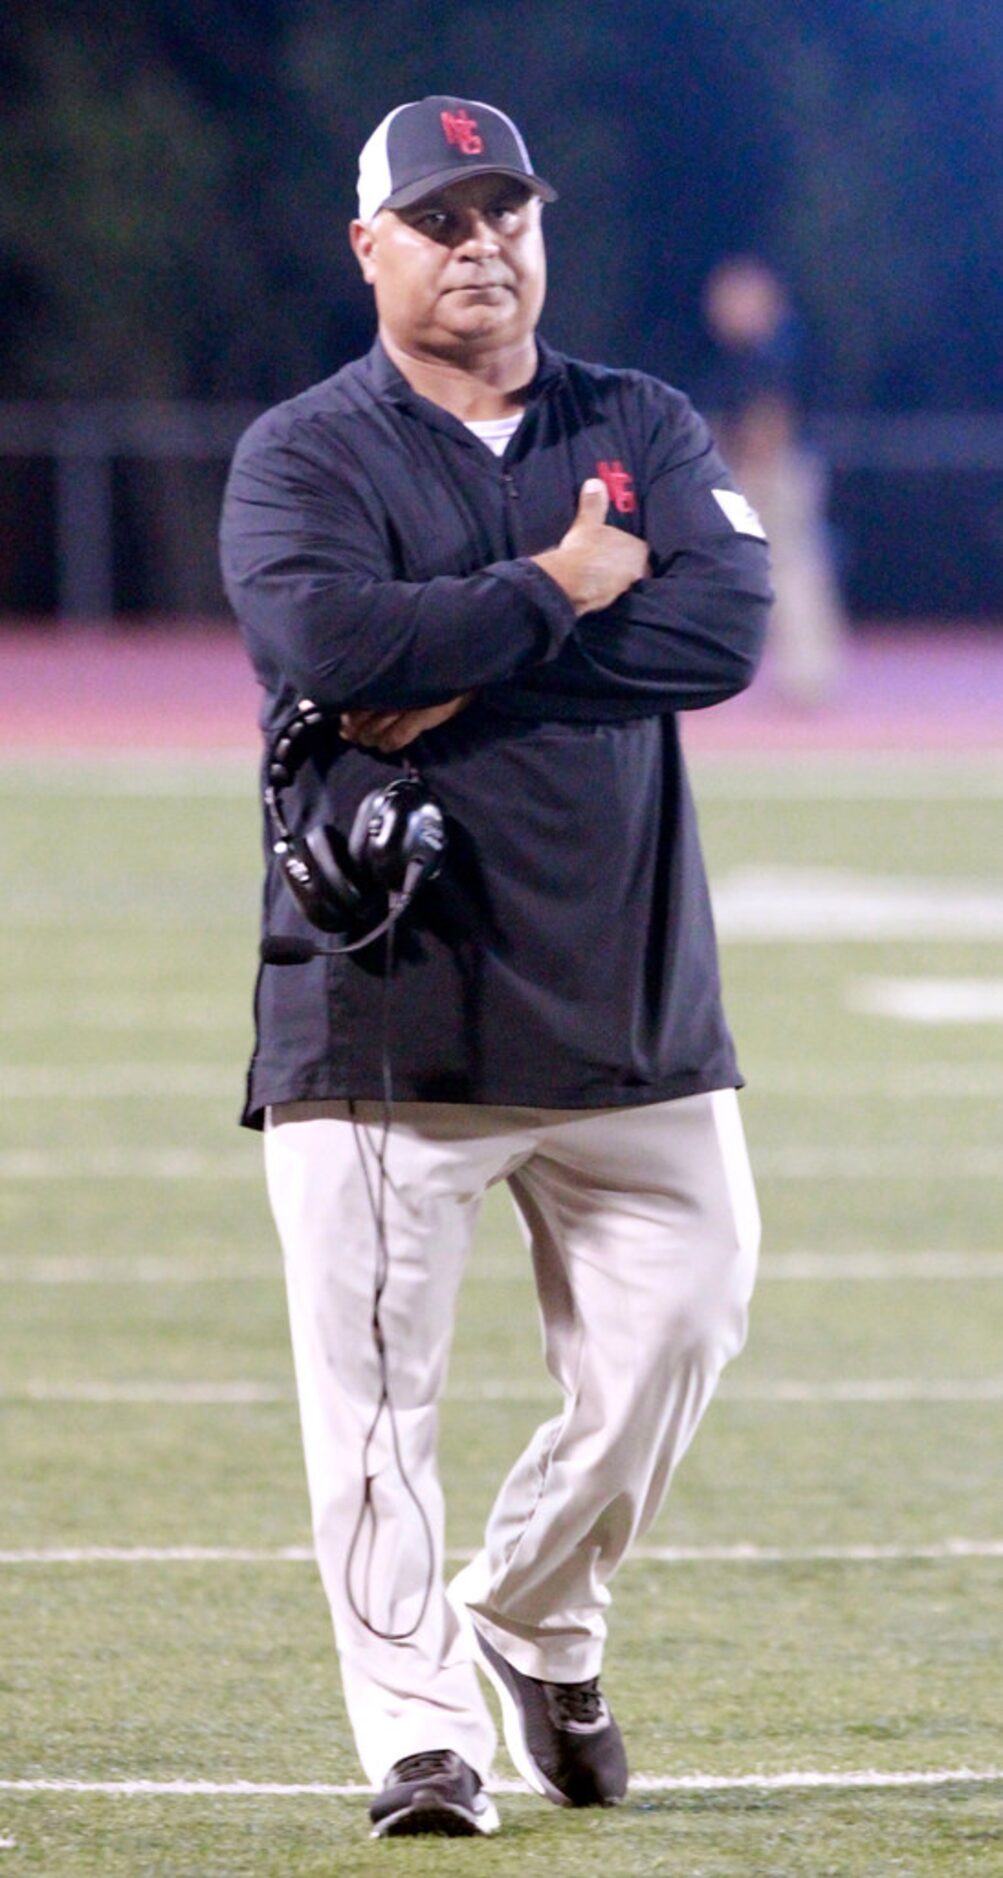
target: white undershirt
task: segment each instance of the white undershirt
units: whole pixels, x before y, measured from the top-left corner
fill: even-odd
[[[465,420],[467,426],[499,458],[504,452],[508,442],[519,426],[523,413],[519,411],[499,418],[480,420]]]

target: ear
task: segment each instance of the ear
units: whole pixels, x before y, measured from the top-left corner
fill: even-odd
[[[373,227],[355,218],[350,224],[349,231],[350,243],[365,281],[369,284],[373,284],[375,277],[375,263],[374,258],[375,236]]]

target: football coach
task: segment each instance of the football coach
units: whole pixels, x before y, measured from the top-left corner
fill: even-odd
[[[560,1806],[616,1804],[628,1788],[625,1747],[600,1683],[611,1579],[658,1509],[726,1364],[744,1344],[760,1229],[736,1093],[742,1082],[721,1002],[715,932],[676,714],[713,705],[749,685],[758,663],[770,595],[764,532],[684,395],[647,375],[563,357],[537,333],[545,289],[544,205],[556,199],[507,115],[477,100],[435,95],[394,109],[362,149],[351,247],[374,296],[379,335],[369,354],[258,419],[238,444],[221,522],[224,582],[263,691],[267,824],[263,954],[244,1122],[263,1131],[268,1193],[282,1245],[315,1541],[376,1836],[488,1833],[499,1820],[486,1788],[496,1738],[478,1672],[496,1688],[511,1755],[533,1789]],[[436,1430],[458,1290],[484,1192],[506,1182],[534,1269],[547,1365],[561,1400],[499,1486],[479,1553],[446,1591]]]

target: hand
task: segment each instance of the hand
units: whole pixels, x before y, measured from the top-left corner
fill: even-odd
[[[650,570],[649,548],[643,539],[605,523],[609,502],[608,490],[600,478],[590,478],[582,486],[576,518],[557,548],[532,557],[561,587],[579,615],[605,608]]]
[[[347,741],[388,754],[400,751],[424,732],[434,728],[456,715],[468,705],[474,694],[471,690],[440,705],[418,708],[368,710],[364,709],[344,712],[339,721],[340,735]]]

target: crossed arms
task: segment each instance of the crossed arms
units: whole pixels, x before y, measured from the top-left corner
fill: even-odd
[[[732,486],[701,422],[692,414],[664,423],[646,454],[642,487],[644,538],[607,522],[607,488],[596,479],[583,483],[574,520],[555,546],[463,573],[408,580],[389,576],[389,540],[398,512],[332,427],[254,434],[237,454],[224,510],[222,540],[225,583],[261,679],[272,694],[293,687],[339,717],[345,738],[382,751],[396,751],[461,711],[480,692],[544,720],[572,707],[578,717],[655,714],[714,703],[747,685],[758,662],[770,596],[766,544],[736,531],[713,496],[714,485]],[[417,562],[421,562],[423,510],[417,509]]]

